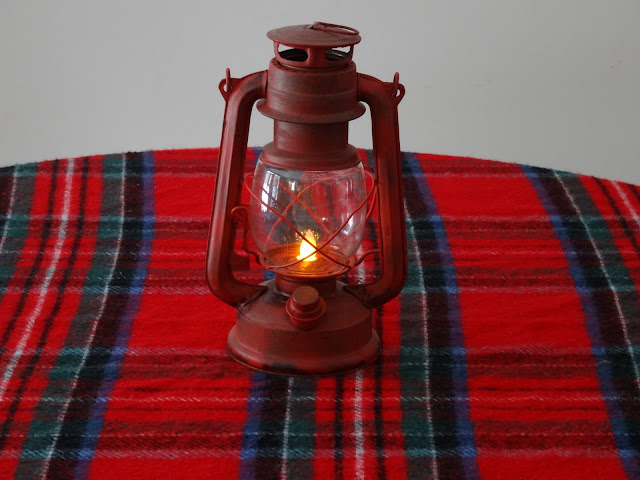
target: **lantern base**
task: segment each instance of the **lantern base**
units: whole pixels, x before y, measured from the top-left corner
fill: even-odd
[[[325,297],[326,313],[311,330],[304,330],[293,325],[285,309],[286,298],[275,290],[274,281],[269,281],[266,293],[238,309],[236,325],[230,331],[227,342],[227,350],[234,359],[250,367],[264,372],[287,375],[319,375],[340,373],[360,367],[374,360],[378,355],[380,348],[379,338],[372,326],[372,311],[344,289],[344,284],[337,282],[335,295]]]

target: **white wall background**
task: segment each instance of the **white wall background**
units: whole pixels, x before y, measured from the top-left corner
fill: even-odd
[[[236,77],[267,68],[273,49],[265,34],[271,28],[321,20],[359,28],[364,39],[354,52],[359,71],[390,81],[396,69],[408,92],[400,106],[401,140],[403,150],[474,156],[552,167],[640,183],[640,2],[636,0],[473,0],[383,1],[364,0],[302,1],[217,1],[195,0],[25,1],[3,0],[0,4],[0,165],[51,158],[146,149],[218,146],[224,104],[216,86],[228,65]],[[257,114],[253,118],[250,145],[262,145],[271,138],[271,122]],[[351,143],[359,147],[370,147],[370,121],[362,119],[352,124]]]

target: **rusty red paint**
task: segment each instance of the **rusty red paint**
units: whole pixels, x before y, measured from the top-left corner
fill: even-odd
[[[286,303],[286,311],[293,325],[304,330],[308,330],[314,328],[326,313],[326,305],[319,293],[315,288],[307,285],[303,285],[295,289],[289,298]]]
[[[228,349],[233,358],[251,367],[270,372],[297,375],[337,373],[371,362],[379,352],[379,339],[371,323],[372,308],[390,300],[401,291],[407,276],[407,248],[405,232],[397,106],[405,93],[396,73],[391,83],[358,73],[352,59],[354,45],[360,42],[359,31],[345,26],[317,22],[312,25],[301,25],[273,30],[268,33],[276,53],[267,70],[236,79],[227,72],[219,87],[226,102],[219,163],[207,254],[206,277],[211,291],[223,301],[238,308],[237,323],[229,334]],[[260,286],[239,281],[233,275],[231,266],[246,265],[247,257],[232,251],[236,228],[251,229],[251,221],[246,219],[246,207],[240,203],[251,109],[257,101],[259,111],[274,120],[274,141],[264,147],[261,160],[268,165],[294,170],[327,171],[352,167],[360,162],[356,149],[348,143],[348,123],[365,112],[363,102],[369,105],[372,114],[374,157],[374,201],[378,206],[381,275],[373,283],[348,286],[336,281],[335,275],[303,276],[277,274],[275,279]],[[256,255],[245,241],[244,249]],[[346,53],[337,47],[349,47]],[[280,46],[292,47],[282,52]]]

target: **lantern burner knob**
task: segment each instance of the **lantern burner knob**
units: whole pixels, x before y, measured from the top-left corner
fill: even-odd
[[[286,303],[286,311],[293,325],[301,329],[306,330],[312,329],[318,322],[326,312],[326,306],[324,301],[320,296],[319,292],[314,288],[310,286],[302,286],[295,289]]]

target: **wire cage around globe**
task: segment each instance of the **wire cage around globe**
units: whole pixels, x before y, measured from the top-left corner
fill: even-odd
[[[373,205],[367,211],[366,206],[375,191],[375,184],[370,173],[365,171],[361,163],[347,169],[324,171],[313,171],[286,169],[267,164],[259,158],[254,174],[245,177],[245,184],[250,194],[249,221],[251,236],[259,254],[260,263],[271,271],[289,276],[323,277],[340,275],[362,260],[353,258],[362,243],[366,223],[371,213]]]

